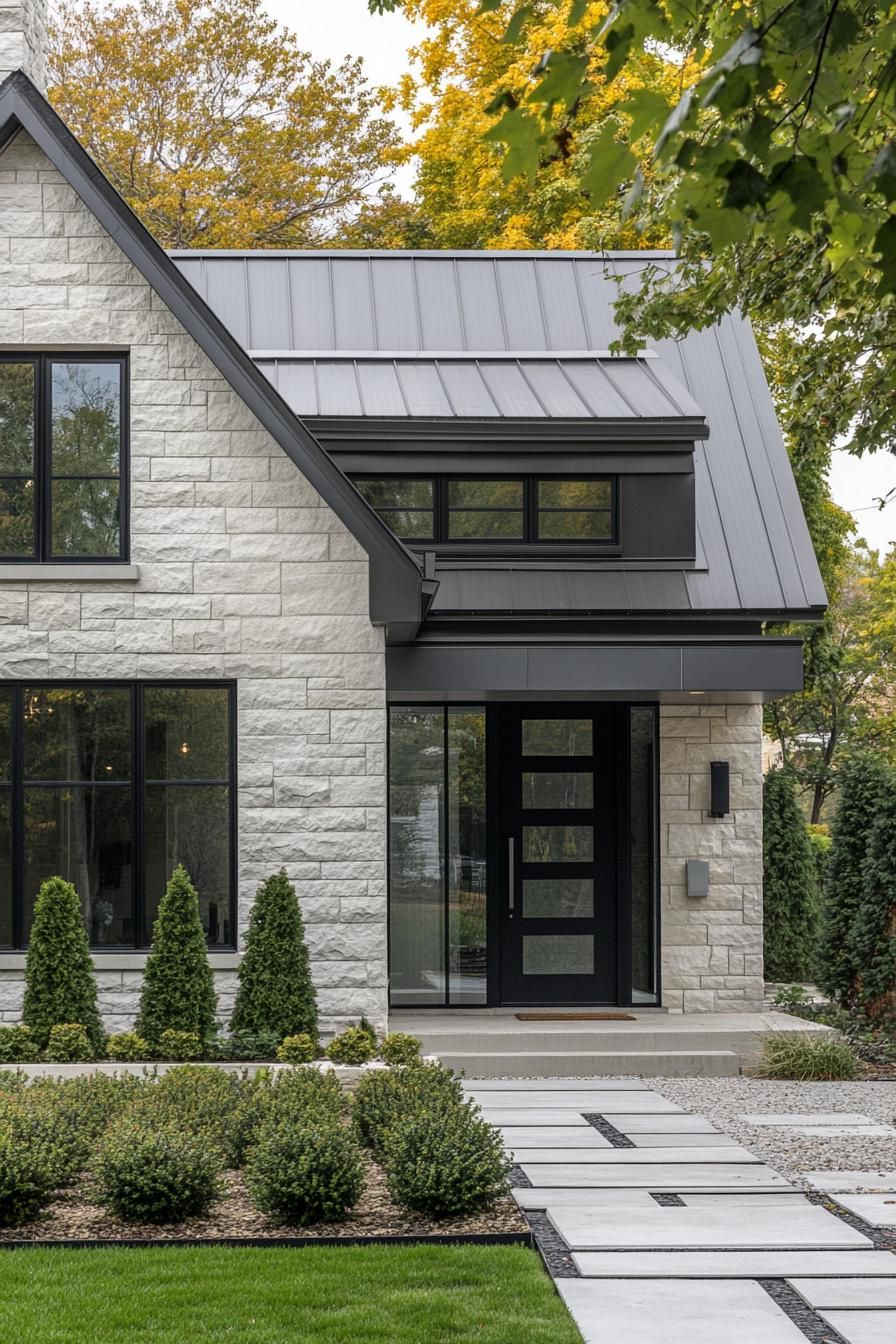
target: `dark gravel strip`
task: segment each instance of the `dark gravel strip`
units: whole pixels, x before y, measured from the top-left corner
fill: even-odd
[[[509,1174],[509,1179],[511,1187],[516,1188],[533,1188],[531,1180],[525,1174],[521,1166],[514,1164],[511,1168]]]
[[[662,1207],[685,1207],[685,1201],[679,1195],[669,1192],[651,1192],[651,1196],[656,1203]]]
[[[757,1282],[801,1331],[812,1344],[848,1344],[841,1333],[825,1322],[817,1312],[812,1309],[786,1281],[779,1279],[759,1279]]]
[[[584,1114],[583,1118],[616,1148],[632,1148],[636,1146],[633,1141],[614,1126],[603,1116],[597,1114]]]
[[[535,1239],[536,1248],[540,1253],[549,1274],[555,1279],[580,1277],[566,1244],[556,1231],[544,1211],[533,1211],[524,1213]]]

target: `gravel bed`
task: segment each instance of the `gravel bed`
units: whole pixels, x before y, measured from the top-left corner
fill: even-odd
[[[0,1242],[67,1240],[153,1239],[157,1240],[242,1238],[406,1236],[528,1232],[528,1224],[511,1196],[505,1196],[491,1210],[479,1215],[437,1221],[398,1208],[389,1197],[382,1170],[367,1158],[365,1187],[358,1203],[339,1223],[321,1223],[300,1229],[278,1225],[254,1207],[248,1195],[241,1172],[229,1171],[224,1174],[225,1196],[214,1204],[207,1216],[175,1224],[126,1224],[95,1202],[89,1178],[61,1194],[41,1217],[27,1225],[0,1229]]]
[[[744,1114],[851,1112],[866,1115],[872,1122],[896,1125],[896,1082],[785,1082],[739,1077],[735,1078],[644,1079],[651,1088],[688,1111],[703,1115],[721,1130],[738,1140],[771,1166],[799,1184],[802,1172],[817,1170],[896,1170],[896,1135],[875,1137],[857,1135],[844,1137],[802,1136],[789,1127],[756,1126],[740,1118]]]

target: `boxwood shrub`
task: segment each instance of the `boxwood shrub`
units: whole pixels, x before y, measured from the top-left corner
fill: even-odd
[[[417,1107],[394,1121],[386,1132],[383,1141],[383,1161],[390,1193],[398,1205],[438,1218],[467,1215],[491,1206],[508,1188],[509,1159],[505,1155],[500,1134],[479,1116],[478,1109],[470,1103],[458,1104],[439,1100],[432,1104]]]
[[[149,1060],[151,1052],[147,1042],[135,1032],[128,1031],[116,1035],[108,1036],[106,1043],[106,1053],[108,1058],[117,1062],[137,1062]]]
[[[106,1133],[100,1143],[94,1167],[99,1199],[124,1221],[140,1223],[170,1223],[204,1215],[220,1192],[221,1153],[202,1135],[191,1133],[171,1123],[156,1122],[152,1129],[125,1119]]]
[[[70,1063],[87,1062],[96,1057],[96,1051],[82,1025],[75,1023],[55,1024],[51,1027],[45,1057],[48,1062],[57,1063]]]
[[[29,1026],[22,1024],[10,1026],[0,1026],[0,1064],[33,1062],[37,1059],[39,1051],[37,1042]]]
[[[395,1070],[378,1070],[365,1073],[359,1081],[353,1100],[353,1122],[360,1141],[379,1155],[387,1131],[398,1117],[437,1103],[459,1105],[464,1101],[461,1082],[454,1074],[437,1063],[422,1063],[410,1068]]]
[[[361,1026],[347,1028],[341,1033],[333,1038],[327,1047],[325,1052],[328,1059],[337,1064],[358,1066],[367,1062],[373,1058],[376,1052],[376,1039],[369,1029]]]
[[[294,1226],[339,1220],[357,1202],[363,1187],[363,1166],[359,1147],[350,1130],[335,1117],[319,1112],[302,1118],[276,1119],[265,1126],[247,1162],[247,1183],[256,1205],[275,1220]]]
[[[318,1055],[318,1048],[314,1039],[307,1033],[298,1033],[287,1037],[277,1046],[276,1054],[277,1062],[301,1065],[312,1062]]]
[[[212,1146],[227,1165],[238,1165],[244,1142],[237,1134],[240,1123],[238,1116],[243,1098],[245,1080],[237,1074],[202,1065],[184,1064],[170,1069],[139,1092],[129,1112],[132,1119],[148,1128],[161,1124],[201,1137],[207,1146]]]
[[[386,1063],[392,1066],[411,1065],[420,1061],[421,1053],[421,1041],[409,1033],[395,1032],[385,1034],[379,1046],[379,1057]]]
[[[13,1227],[29,1221],[39,1214],[51,1200],[55,1184],[50,1167],[37,1142],[28,1142],[4,1127],[0,1118],[0,1227]]]
[[[344,1115],[347,1107],[346,1097],[334,1072],[305,1067],[278,1072],[271,1089],[271,1114],[277,1120],[301,1120],[312,1114],[322,1114],[337,1120]]]

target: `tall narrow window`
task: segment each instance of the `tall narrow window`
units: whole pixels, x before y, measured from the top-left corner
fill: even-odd
[[[657,726],[655,707],[649,706],[631,706],[629,710],[629,808],[631,899],[632,998],[633,1004],[649,1004],[658,1002],[657,947],[657,873],[656,850]]]
[[[0,356],[0,559],[11,561],[88,561],[125,559],[127,552],[125,430],[126,421],[127,359],[123,356],[94,357],[36,355],[29,359]]]

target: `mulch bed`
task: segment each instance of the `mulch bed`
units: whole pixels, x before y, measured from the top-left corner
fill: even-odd
[[[438,1221],[398,1208],[390,1198],[382,1169],[367,1158],[365,1187],[357,1206],[339,1223],[320,1223],[301,1228],[279,1226],[253,1206],[240,1171],[229,1171],[224,1174],[225,1196],[214,1204],[208,1216],[174,1224],[127,1224],[93,1201],[94,1192],[89,1177],[60,1195],[37,1221],[16,1227],[0,1229],[0,1243],[61,1241],[210,1240],[234,1238],[281,1240],[285,1237],[372,1237],[500,1234],[526,1234],[529,1226],[510,1195],[504,1197],[487,1213]]]

